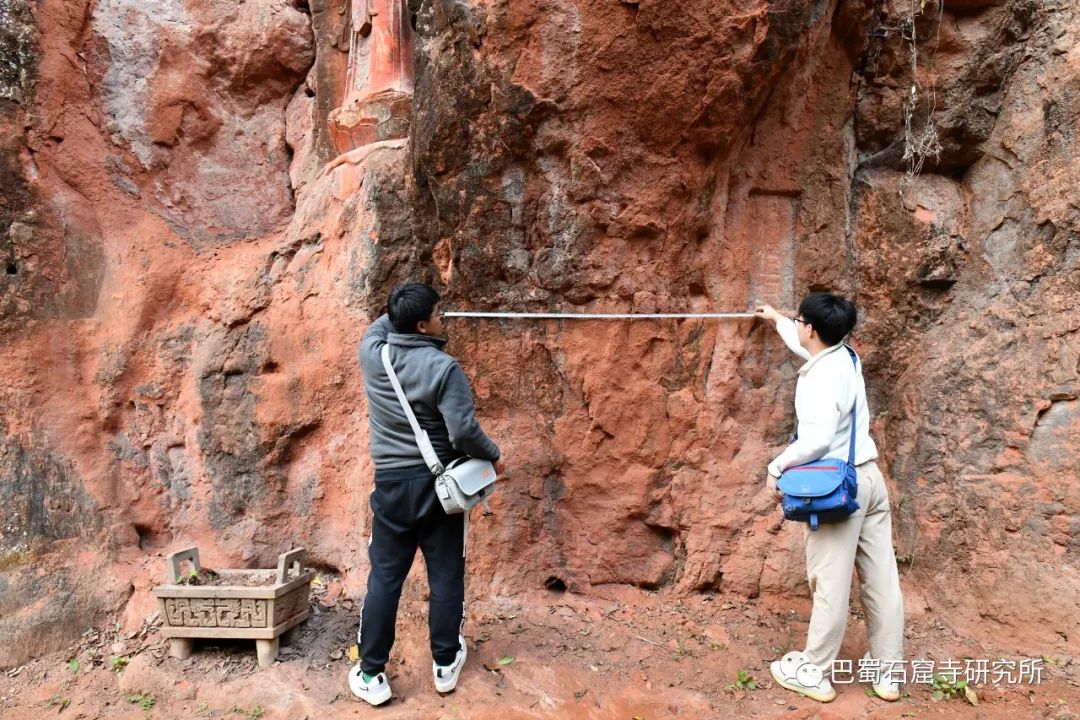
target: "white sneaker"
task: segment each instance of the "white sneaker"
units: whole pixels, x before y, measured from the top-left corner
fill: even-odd
[[[773,661],[770,665],[770,671],[773,678],[780,686],[806,696],[817,701],[824,703],[830,702],[835,699],[836,694],[829,681],[818,666],[811,662],[803,652],[793,651],[786,654],[781,660]]]
[[[878,681],[872,684],[872,688],[877,697],[886,701],[893,702],[899,700],[900,696],[899,684],[889,673],[884,673],[879,677]]]
[[[448,693],[455,689],[467,656],[467,646],[463,635],[459,635],[460,648],[452,664],[445,666],[441,666],[433,662],[433,677],[436,690],[440,693]]]
[[[384,671],[379,673],[368,682],[364,682],[360,663],[356,663],[349,673],[348,680],[350,689],[353,694],[374,706],[380,705],[391,699],[392,692]]]
[[[872,690],[878,698],[891,702],[900,700],[899,678],[904,674],[896,670],[896,663],[887,661],[877,661],[878,666],[882,668],[872,686]],[[868,651],[863,658],[868,662],[875,662]]]

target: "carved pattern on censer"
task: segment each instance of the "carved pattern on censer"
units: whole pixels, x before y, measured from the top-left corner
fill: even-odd
[[[264,599],[243,599],[165,598],[164,604],[167,621],[170,626],[187,627],[259,628],[267,627],[269,601]]]

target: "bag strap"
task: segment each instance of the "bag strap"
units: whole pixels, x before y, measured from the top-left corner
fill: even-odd
[[[382,362],[402,408],[409,422],[425,463],[433,474],[437,476],[443,474],[444,468],[434,449],[426,431],[421,428],[406,397],[391,363],[389,355],[389,343],[385,343],[381,350],[381,356]]]
[[[855,463],[856,420],[857,414],[858,395],[856,390],[856,397],[853,403],[851,417],[851,421],[848,464],[854,467]],[[855,367],[858,376],[858,357],[854,350],[849,346],[845,345],[845,348],[849,354]]]

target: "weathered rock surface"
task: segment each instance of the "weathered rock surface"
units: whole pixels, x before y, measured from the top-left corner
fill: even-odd
[[[288,154],[283,110],[315,57],[309,16],[289,0],[256,0],[240,4],[218,0],[187,2],[180,0],[105,0],[94,4],[90,18],[92,37],[88,69],[96,74],[93,91],[101,109],[101,119],[119,153],[114,163],[117,186],[133,195],[149,194],[147,206],[166,219],[177,234],[193,243],[263,235],[287,219],[294,209],[287,175]]]
[[[1037,655],[1076,641],[1080,540],[1077,265],[1080,261],[1075,136],[1080,114],[1080,16],[1068,2],[949,2],[911,17],[901,2],[535,2],[414,0],[416,81],[409,141],[385,141],[334,164],[326,117],[345,97],[339,2],[172,0],[50,0],[34,5],[16,0],[0,33],[0,99],[0,336],[0,509],[0,632],[16,639],[0,650],[0,666],[67,644],[91,620],[120,611],[135,626],[154,608],[148,591],[163,573],[162,553],[197,542],[207,566],[268,566],[284,548],[305,545],[313,565],[342,571],[353,594],[363,587],[371,465],[355,344],[396,281],[427,278],[459,309],[741,310],[758,300],[791,307],[806,290],[834,288],[858,299],[863,319],[855,340],[865,359],[883,465],[891,480],[909,614],[930,614],[996,646]],[[490,517],[474,525],[470,593],[508,595],[548,585],[586,594],[611,583],[685,594],[714,589],[779,600],[805,593],[797,528],[784,526],[762,488],[764,463],[789,435],[795,364],[772,334],[751,323],[454,323],[451,348],[470,371],[484,424],[505,450],[509,472]],[[942,149],[911,179],[904,134],[932,143],[928,120]],[[916,104],[910,103],[914,36]]]

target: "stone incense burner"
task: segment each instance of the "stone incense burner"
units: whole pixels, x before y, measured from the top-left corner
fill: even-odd
[[[192,655],[195,638],[255,640],[259,665],[266,668],[276,660],[281,637],[307,619],[309,614],[308,596],[313,573],[303,565],[304,548],[280,554],[277,569],[219,570],[211,583],[195,585],[186,584],[190,578],[199,577],[201,570],[198,548],[190,548],[168,555],[168,583],[154,588],[154,595],[159,599],[163,621],[162,634],[170,640],[170,655],[183,660]],[[186,575],[181,571],[185,562],[190,567]]]

